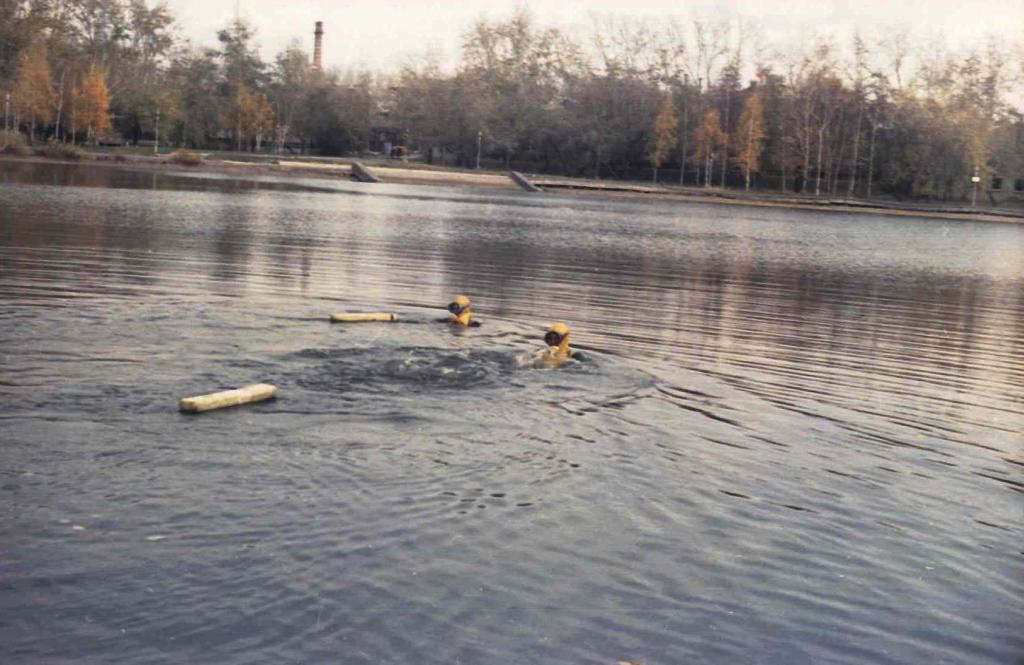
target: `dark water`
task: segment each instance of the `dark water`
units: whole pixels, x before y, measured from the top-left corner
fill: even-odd
[[[0,163],[0,660],[4,663],[607,663],[630,658],[646,663],[1018,663],[1024,654],[1024,226],[746,208],[299,180],[279,181]],[[538,346],[546,323],[564,319],[591,361],[554,371],[517,369],[515,356]],[[178,397],[262,381],[279,385],[275,402],[189,417],[175,411]],[[457,291],[469,294],[485,326],[461,333],[429,322]],[[402,312],[405,323],[331,326],[328,312],[366,309]]]

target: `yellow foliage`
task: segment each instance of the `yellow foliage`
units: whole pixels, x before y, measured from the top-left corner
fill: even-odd
[[[13,91],[12,100],[23,117],[35,124],[46,125],[52,121],[55,110],[55,98],[50,67],[48,62],[45,44],[38,42],[23,51],[19,57],[18,70],[18,78]]]
[[[704,159],[710,159],[714,152],[724,144],[726,137],[720,126],[718,111],[712,108],[705,112],[695,134],[696,152]]]
[[[675,113],[675,109],[670,97],[666,97],[655,120],[648,147],[648,156],[652,165],[656,169],[662,164],[677,140],[677,134],[678,120]]]
[[[269,131],[273,128],[274,116],[271,106],[267,98],[263,93],[251,91],[245,85],[238,85],[234,89],[230,102],[228,123],[235,134],[236,142],[240,145],[242,141],[255,137]]]
[[[111,127],[109,112],[109,100],[107,88],[102,72],[92,66],[82,82],[81,86],[77,93],[74,106],[77,119],[94,135],[109,131]]]
[[[735,163],[740,168],[748,175],[759,170],[759,162],[765,136],[761,98],[759,93],[755,92],[748,96],[744,105],[734,137],[734,146],[736,154]]]

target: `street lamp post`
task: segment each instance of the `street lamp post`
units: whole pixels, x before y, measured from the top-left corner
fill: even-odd
[[[9,122],[9,117],[10,99],[11,95],[9,91],[5,93],[5,100],[4,123],[4,130],[9,132],[8,120]]]
[[[975,165],[974,174],[971,178],[972,186],[972,191],[971,208],[975,207],[978,187],[978,185],[981,179],[978,174],[980,170]]]
[[[481,166],[481,159],[482,137],[482,130],[478,131],[477,141],[476,164],[476,170],[480,170]]]
[[[160,112],[160,108],[156,109],[155,128],[155,134],[154,147],[153,151],[154,155],[158,154],[159,138],[159,130]]]

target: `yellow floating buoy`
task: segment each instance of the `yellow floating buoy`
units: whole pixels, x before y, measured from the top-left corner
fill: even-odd
[[[394,313],[335,313],[330,316],[331,321],[336,322],[375,322],[398,321],[398,315]]]
[[[265,400],[275,396],[277,390],[275,386],[268,384],[254,384],[235,389],[199,396],[182,398],[179,403],[179,407],[182,412],[195,413],[228,407]]]

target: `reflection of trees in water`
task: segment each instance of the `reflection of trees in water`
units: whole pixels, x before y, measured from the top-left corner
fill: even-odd
[[[252,241],[253,229],[250,220],[242,209],[231,206],[221,206],[219,210],[219,215],[214,223],[213,238],[213,248],[216,260],[210,262],[210,274],[215,282],[214,288],[218,291],[225,290],[232,294],[244,290],[243,285],[236,283],[242,278],[246,277],[252,253]]]
[[[0,226],[6,244],[16,248],[2,272],[38,281],[40,271],[46,272],[46,279],[63,280],[77,291],[115,293],[119,284],[147,285],[154,283],[163,267],[160,259],[147,253],[159,245],[160,231],[143,208],[122,205],[118,198],[69,189],[77,195],[73,215],[53,203],[54,193],[40,189],[39,195],[20,199],[11,221]],[[109,181],[109,173],[103,171],[93,174],[74,168],[64,168],[60,165],[17,164],[17,168],[4,171],[16,178],[25,178],[37,184],[42,176],[45,182],[63,185],[88,180],[94,187],[104,187]],[[40,173],[39,166],[49,167]],[[53,248],[62,250],[53,255]]]
[[[1019,347],[1019,314],[1013,323],[999,303],[1005,295],[989,277],[947,274],[914,267],[875,270],[859,266],[830,266],[814,259],[769,259],[769,250],[757,241],[733,240],[712,252],[690,252],[684,242],[665,242],[638,252],[639,239],[591,245],[586,237],[570,252],[563,244],[546,242],[542,225],[513,226],[496,240],[482,232],[447,236],[441,247],[447,292],[469,291],[488,303],[495,314],[541,323],[556,317],[576,322],[611,345],[627,343],[641,353],[664,355],[672,347],[688,362],[726,363],[737,372],[760,360],[812,368],[820,374],[804,380],[841,392],[844,370],[887,382],[911,381],[933,396],[989,392],[986,382],[1014,386],[1012,364],[1001,363]]]
[[[810,367],[821,375],[804,379],[828,390],[841,390],[844,368],[881,381],[917,381],[950,395],[976,391],[986,395],[999,385],[1012,397],[1024,333],[1024,298],[1013,279],[996,280],[980,272],[948,271],[933,261],[896,265],[835,262],[810,243],[797,242],[801,228],[779,221],[780,238],[766,239],[733,224],[729,232],[688,231],[686,223],[630,225],[629,211],[599,217],[600,205],[589,201],[556,213],[544,206],[500,206],[494,217],[489,207],[455,201],[412,202],[398,197],[344,197],[307,205],[279,197],[219,197],[186,212],[173,208],[184,200],[172,193],[155,203],[144,200],[150,193],[89,192],[76,187],[55,193],[40,187],[39,195],[20,200],[16,219],[0,224],[0,238],[9,249],[0,276],[39,281],[51,279],[89,291],[117,290],[117,286],[180,279],[199,265],[218,289],[234,295],[260,281],[291,289],[296,283],[305,295],[348,298],[370,306],[404,297],[440,307],[456,292],[468,293],[484,319],[489,313],[539,326],[561,318],[600,344],[632,354],[667,358],[673,365],[723,364],[740,376],[758,361]],[[5,182],[92,182],[96,187],[149,186],[152,174],[15,161],[0,167]],[[70,249],[53,260],[51,248]],[[219,189],[251,185],[216,183]]]
[[[0,163],[0,178],[6,183],[33,184],[44,184],[56,186],[104,187],[112,187],[113,170],[105,168],[85,168],[77,164],[25,161],[20,160]],[[134,176],[141,183],[140,173]]]
[[[267,274],[269,278],[286,285],[298,281],[301,292],[305,295],[309,295],[309,291],[314,249],[322,245],[321,239],[309,231],[310,216],[308,211],[294,211],[290,209],[275,209],[269,212],[267,222],[269,229],[263,249],[268,265]]]
[[[154,171],[139,171],[113,165],[92,162],[86,163],[73,163],[25,161],[0,162],[0,180],[7,183],[32,184],[43,184],[57,186],[115,189],[165,189],[172,188],[168,185],[176,180],[173,175]]]
[[[84,163],[67,163],[44,161],[11,160],[0,162],[0,182],[19,184],[37,184],[94,188],[204,192],[202,191],[236,194],[261,191],[308,192],[338,193],[336,188],[293,182],[279,182],[254,179],[216,177],[200,172],[149,170],[135,170],[130,166],[92,162]]]
[[[441,282],[444,286],[444,293],[437,294],[439,307],[457,293],[466,293],[476,303],[490,303],[496,315],[505,316],[510,314],[508,303],[522,299],[523,293],[531,291],[538,280],[543,280],[543,276],[536,273],[538,263],[543,263],[546,253],[543,248],[538,248],[519,240],[505,237],[495,241],[489,241],[478,236],[468,239],[450,233],[440,248],[441,262],[439,268],[444,271]]]
[[[720,260],[697,260],[681,277],[680,286],[697,297],[693,307],[701,313],[701,323],[717,337],[718,356],[742,372],[744,364],[758,357],[799,370],[810,369],[819,374],[799,379],[843,393],[844,371],[876,381],[916,386],[935,398],[991,393],[990,383],[1013,387],[1015,379],[1012,363],[1000,362],[1014,357],[1015,344],[1001,306],[998,286],[985,277],[951,276],[924,271],[852,272],[812,264],[760,266],[747,262],[729,263],[727,255]],[[955,399],[948,404],[952,412],[963,408]]]
[[[330,298],[347,297],[369,304],[378,298],[385,299],[387,289],[380,289],[380,282],[375,279],[376,275],[366,265],[374,260],[376,254],[366,236],[370,217],[359,211],[348,210],[336,222],[345,226],[338,233],[341,237],[330,236],[322,238],[323,260],[311,268],[318,272],[319,278],[312,283],[323,295]],[[312,211],[307,214],[316,215],[319,213]],[[308,231],[303,237],[311,235]]]

